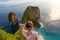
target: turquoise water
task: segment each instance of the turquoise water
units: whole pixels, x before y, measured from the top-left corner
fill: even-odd
[[[47,33],[45,29],[43,28],[36,27],[35,30],[39,33],[37,34],[42,35],[45,40],[60,40],[60,35],[55,34],[51,34]]]

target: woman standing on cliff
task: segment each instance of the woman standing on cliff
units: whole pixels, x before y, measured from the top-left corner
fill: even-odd
[[[33,31],[32,29],[33,23],[30,21],[28,21],[25,25],[24,27],[24,24],[22,24],[20,25],[22,30],[23,35],[26,37],[26,40],[37,40],[37,36],[38,36],[37,32]],[[26,27],[26,30],[23,28]]]

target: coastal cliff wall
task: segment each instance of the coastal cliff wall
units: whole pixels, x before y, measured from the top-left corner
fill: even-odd
[[[25,11],[22,18],[21,23],[26,23],[28,21],[32,21],[35,27],[36,26],[40,26],[40,25],[38,21],[40,18],[40,11],[38,7],[32,6],[28,6]]]

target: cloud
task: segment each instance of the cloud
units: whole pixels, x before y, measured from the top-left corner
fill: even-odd
[[[9,5],[7,6],[12,5],[16,5],[21,3],[25,3],[22,1],[7,1],[3,2],[0,2],[1,5]],[[25,2],[27,2],[26,0]]]
[[[8,1],[4,1],[0,2],[0,4],[5,5],[16,5],[21,3],[32,2],[34,1],[32,0],[6,0]]]
[[[50,0],[5,0],[7,1],[4,0],[2,1],[0,1],[0,5],[4,5],[7,6],[11,5],[15,5],[23,3],[32,2],[48,2]]]

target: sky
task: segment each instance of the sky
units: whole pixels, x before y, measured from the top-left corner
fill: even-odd
[[[6,5],[4,4],[10,5],[14,5],[22,3],[31,2],[40,2],[44,3],[48,2],[52,3],[53,2],[60,2],[60,0],[0,0],[0,4]]]
[[[41,2],[45,0],[1,0],[0,0],[0,4],[6,5],[4,4],[10,5],[14,5],[22,3],[31,2],[40,2],[41,1]],[[46,1],[47,3],[47,0]]]

